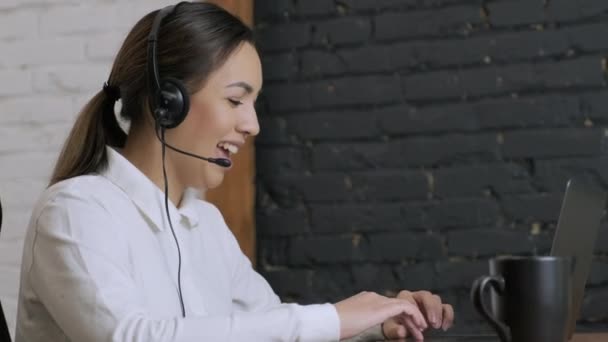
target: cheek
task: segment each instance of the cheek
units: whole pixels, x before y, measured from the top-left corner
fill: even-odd
[[[195,111],[191,111],[184,123],[185,128],[187,131],[186,135],[193,141],[197,141],[197,144],[213,142],[214,146],[223,137],[229,133],[234,126],[230,117],[219,105],[215,107],[207,107],[203,109]]]
[[[232,109],[220,108],[216,108],[216,110],[212,112],[208,115],[208,122],[209,128],[213,134],[218,140],[224,137],[228,134],[234,129],[236,122],[236,115],[230,111]]]

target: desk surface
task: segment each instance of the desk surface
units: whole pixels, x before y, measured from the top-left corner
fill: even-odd
[[[587,334],[575,334],[574,338],[570,341],[573,342],[604,342],[608,341],[608,333],[591,333]]]
[[[497,336],[478,336],[468,335],[470,336],[462,335],[464,336],[438,337],[429,337],[425,338],[425,342],[500,342]],[[582,333],[580,334],[576,334],[570,342],[608,342],[608,333]],[[396,341],[400,341],[405,342],[405,340],[393,340]]]

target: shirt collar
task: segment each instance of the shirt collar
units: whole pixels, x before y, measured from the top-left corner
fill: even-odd
[[[161,231],[169,227],[165,209],[164,192],[136,167],[118,152],[109,146],[106,146],[108,161],[108,168],[100,174],[125,192],[127,195],[143,214],[150,220],[154,228]],[[190,227],[198,226],[199,216],[197,208],[201,196],[201,192],[193,188],[187,188],[183,194],[180,207],[178,209],[170,200],[168,204],[171,221],[174,226],[179,222],[185,220],[186,225]]]

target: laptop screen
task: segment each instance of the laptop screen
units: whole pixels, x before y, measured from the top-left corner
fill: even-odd
[[[579,316],[584,296],[585,286],[591,266],[594,252],[594,248],[604,210],[606,195],[603,190],[576,177],[568,182],[551,251],[551,256],[558,256],[573,257],[574,265],[572,284],[572,308],[569,319],[568,335],[569,339],[574,332],[576,321]]]

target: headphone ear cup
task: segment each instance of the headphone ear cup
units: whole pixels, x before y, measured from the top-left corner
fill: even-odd
[[[161,81],[158,97],[157,107],[155,115],[160,126],[167,129],[174,128],[184,121],[189,110],[189,96],[185,87],[181,81],[173,78],[166,78]]]

